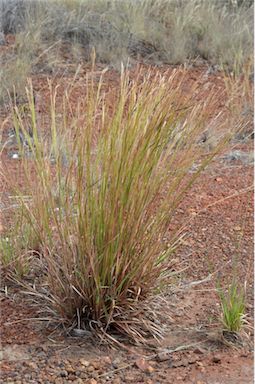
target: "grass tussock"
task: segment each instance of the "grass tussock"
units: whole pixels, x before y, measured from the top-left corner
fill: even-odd
[[[152,320],[147,320],[140,304],[168,281],[172,255],[178,243],[178,234],[168,234],[169,224],[184,195],[198,176],[231,136],[231,131],[222,138],[209,154],[197,143],[206,126],[221,124],[217,116],[212,118],[216,96],[212,90],[202,102],[195,101],[194,96],[200,86],[198,81],[184,93],[183,85],[186,80],[186,72],[181,69],[173,72],[170,78],[149,72],[144,75],[140,73],[132,81],[127,71],[122,71],[120,85],[116,90],[107,93],[103,85],[104,74],[97,83],[88,75],[85,97],[72,104],[71,98],[75,82],[60,96],[55,88],[49,83],[50,95],[48,135],[44,135],[38,122],[32,84],[27,87],[29,106],[29,131],[17,105],[13,107],[13,122],[19,139],[20,160],[24,178],[24,190],[20,190],[12,179],[14,194],[19,197],[22,213],[22,224],[29,228],[27,239],[36,239],[36,253],[43,260],[47,294],[45,298],[53,312],[68,326],[100,331],[104,334],[114,330],[138,340],[143,339],[148,331],[157,336],[161,332]],[[33,245],[26,244],[27,249],[32,249]],[[9,178],[8,171],[4,169],[5,176]],[[169,242],[162,241],[166,236]]]

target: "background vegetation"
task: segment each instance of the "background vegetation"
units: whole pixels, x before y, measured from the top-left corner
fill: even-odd
[[[4,34],[13,33],[17,36],[12,54],[2,55],[1,60],[0,79],[2,86],[10,88],[13,84],[23,87],[26,77],[33,72],[53,72],[59,70],[60,63],[70,63],[86,61],[90,57],[91,49],[95,48],[98,61],[120,68],[120,62],[139,60],[159,65],[163,63],[175,64],[193,61],[199,58],[207,60],[211,64],[223,65],[240,70],[251,55],[253,47],[253,1],[224,0],[135,0],[54,0],[48,1],[0,0],[0,27],[3,42]]]

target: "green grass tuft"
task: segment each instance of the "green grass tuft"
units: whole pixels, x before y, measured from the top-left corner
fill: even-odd
[[[224,292],[223,288],[218,288],[218,293],[221,303],[222,315],[221,319],[224,329],[231,332],[238,332],[241,330],[244,323],[245,313],[245,293],[244,289],[239,286],[235,280],[233,280],[227,292]]]

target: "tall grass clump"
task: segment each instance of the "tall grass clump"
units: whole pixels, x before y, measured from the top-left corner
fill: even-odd
[[[46,137],[37,121],[32,84],[28,85],[27,92],[30,108],[30,133],[27,129],[17,107],[13,107],[13,120],[17,134],[22,133],[29,147],[30,157],[26,156],[20,143],[20,151],[23,155],[21,162],[24,175],[25,195],[32,197],[23,201],[22,212],[39,243],[39,251],[45,265],[48,292],[44,299],[49,301],[52,310],[69,326],[101,331],[107,333],[114,330],[128,335],[135,339],[142,339],[149,329],[155,336],[159,330],[154,322],[146,318],[146,311],[142,311],[140,303],[151,296],[159,286],[167,282],[172,255],[179,240],[173,233],[167,245],[163,241],[174,213],[186,192],[201,172],[220,149],[227,138],[223,138],[209,155],[197,143],[211,117],[216,97],[213,90],[201,103],[193,100],[200,83],[196,83],[183,93],[186,71],[174,71],[170,78],[149,71],[144,76],[139,72],[133,80],[123,70],[119,87],[113,91],[105,91],[103,76],[97,84],[91,76],[87,75],[86,96],[77,101],[76,106],[72,101],[73,86],[67,87],[61,98],[56,89],[50,84],[51,104],[49,108],[51,121]],[[13,185],[15,194],[20,195],[21,202],[23,192]],[[214,125],[219,120],[215,116]]]

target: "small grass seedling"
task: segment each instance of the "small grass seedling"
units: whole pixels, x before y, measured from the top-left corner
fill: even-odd
[[[236,333],[240,331],[244,323],[245,313],[245,289],[240,287],[234,279],[226,293],[221,287],[217,289],[221,304],[221,308],[222,312],[221,317],[221,321],[223,325],[225,331]]]

